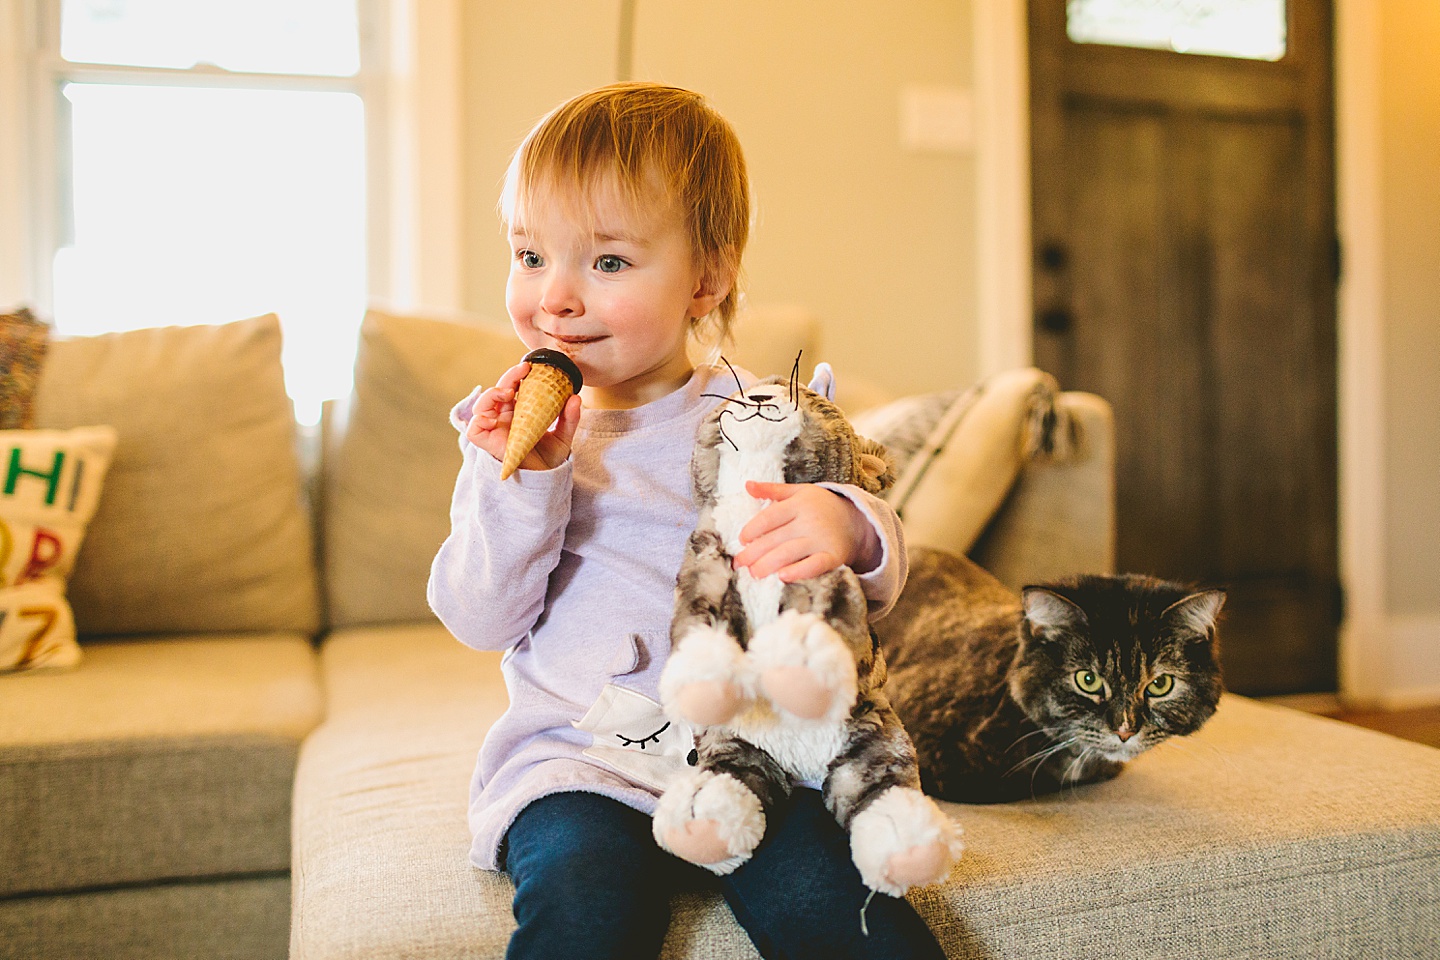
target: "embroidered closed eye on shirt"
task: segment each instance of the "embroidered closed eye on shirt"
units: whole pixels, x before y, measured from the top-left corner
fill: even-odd
[[[571,724],[577,729],[592,734],[593,742],[582,752],[587,756],[624,775],[633,781],[661,792],[674,777],[685,770],[694,746],[693,732],[687,724],[667,718],[658,702],[632,690],[612,683],[606,685],[584,717]]]

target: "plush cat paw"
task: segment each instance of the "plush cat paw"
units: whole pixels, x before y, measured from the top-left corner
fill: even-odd
[[[835,722],[844,720],[855,703],[858,687],[854,655],[837,632],[816,614],[785,611],[779,618],[756,632],[750,643],[749,652],[752,665],[759,678],[759,689],[777,707],[801,719]]]
[[[948,818],[933,801],[914,788],[895,786],[886,790],[854,817],[850,828],[852,857],[865,884],[873,890],[895,896],[902,896],[909,888],[943,880],[963,850],[959,827]]]
[[[742,710],[751,698],[744,654],[736,641],[726,632],[716,627],[695,627],[685,634],[672,653],[661,675],[659,690],[663,708],[668,715],[698,727],[711,726],[726,723]]]
[[[705,770],[692,772],[672,785],[660,798],[653,816],[652,831],[658,845],[674,855],[719,875],[728,874],[747,861],[764,834],[766,822],[759,798],[732,775]]]

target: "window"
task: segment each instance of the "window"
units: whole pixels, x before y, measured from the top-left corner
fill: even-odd
[[[56,328],[63,334],[87,334],[165,324],[217,323],[275,311],[284,325],[287,384],[301,422],[317,421],[322,400],[348,392],[357,331],[367,301],[368,211],[376,194],[367,176],[367,128],[372,127],[360,4],[355,0],[40,0],[37,114],[53,119],[40,140],[52,150],[54,217],[40,273],[47,273]]]
[[[1205,54],[1274,61],[1283,57],[1287,45],[1286,0],[1067,0],[1067,32],[1071,41],[1162,49],[1183,53]]]

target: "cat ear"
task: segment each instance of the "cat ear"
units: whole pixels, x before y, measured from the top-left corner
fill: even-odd
[[[828,363],[822,362],[816,366],[812,380],[808,388],[833,403],[835,391],[835,378],[832,369]]]
[[[1177,629],[1199,640],[1210,640],[1216,625],[1218,616],[1227,596],[1223,590],[1209,590],[1190,595],[1173,604],[1162,613],[1161,620],[1169,623]]]
[[[1075,631],[1088,626],[1088,619],[1082,609],[1070,600],[1046,588],[1031,586],[1022,591],[1022,600],[1025,616],[1033,628],[1043,632],[1058,630]]]

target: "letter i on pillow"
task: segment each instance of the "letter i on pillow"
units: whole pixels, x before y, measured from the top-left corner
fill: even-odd
[[[857,435],[828,395],[834,390],[828,366],[821,364],[810,388],[798,384],[798,360],[789,380],[775,376],[729,397],[701,424],[692,461],[692,482],[700,513],[678,576],[671,652],[659,688],[666,713],[696,727],[698,763],[661,795],[652,830],[663,849],[723,876],[746,861],[765,834],[767,813],[798,784],[820,784],[825,804],[849,836],[853,860],[868,888],[898,897],[911,887],[943,880],[961,848],[958,829],[922,791],[914,747],[881,689],[886,675],[884,660],[867,620],[867,604],[857,575],[845,565],[813,579],[784,584],[776,574],[757,579],[732,565],[741,529],[765,504],[746,493],[745,481],[845,483],[879,494],[893,479],[884,448]]]

